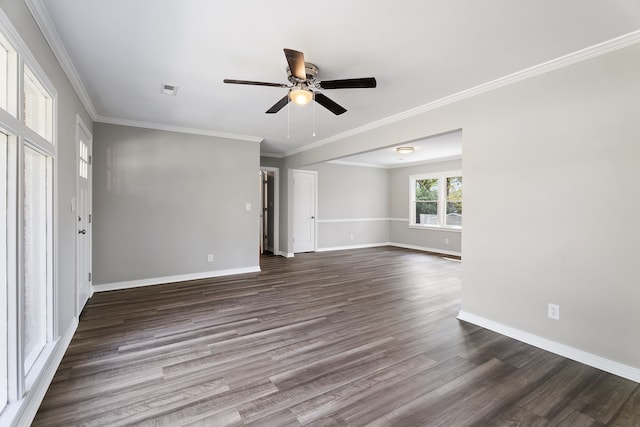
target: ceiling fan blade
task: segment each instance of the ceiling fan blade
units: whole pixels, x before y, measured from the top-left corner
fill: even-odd
[[[223,81],[224,83],[233,84],[253,85],[260,86],[264,86],[277,87],[286,88],[290,86],[286,84],[254,81],[241,80],[229,79],[224,79]]]
[[[265,112],[268,114],[273,114],[279,112],[282,108],[288,104],[289,100],[289,95],[287,94],[281,99],[273,105],[270,109]]]
[[[323,106],[336,115],[344,114],[347,110],[323,94],[316,92],[314,97],[316,102]]]
[[[375,88],[377,85],[376,79],[373,77],[366,78],[361,78],[347,79],[333,80],[321,81],[319,84],[320,88],[325,89],[337,89],[360,88]]]
[[[287,61],[292,75],[301,80],[306,80],[305,62],[303,53],[295,50],[285,48],[284,50]]]

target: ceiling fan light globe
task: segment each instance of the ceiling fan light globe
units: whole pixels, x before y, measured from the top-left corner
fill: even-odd
[[[312,101],[313,95],[311,91],[303,89],[292,89],[289,94],[291,101],[299,105],[305,105]]]

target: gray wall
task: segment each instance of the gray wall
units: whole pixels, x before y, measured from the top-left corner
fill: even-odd
[[[94,128],[94,285],[258,266],[259,224],[258,214],[259,192],[259,144],[204,136],[95,123]],[[207,254],[214,254],[214,263],[207,262]],[[245,203],[251,203],[251,211],[245,211]]]
[[[640,45],[636,45],[484,95],[473,100],[474,122],[464,129],[465,228],[464,237],[463,310],[616,361],[640,368],[640,341],[636,325],[640,325],[640,270],[636,267],[639,254],[636,236],[640,236],[640,199],[636,196],[640,187],[640,146],[638,136],[640,132]],[[549,302],[560,305],[561,321],[548,320],[546,310]]]
[[[284,159],[287,167],[293,168],[459,129],[463,130],[465,217],[463,255],[463,310],[510,327],[596,355],[640,369],[640,347],[636,327],[639,323],[640,271],[635,264],[639,256],[635,236],[640,235],[640,198],[634,197],[640,184],[640,169],[636,164],[640,154],[638,112],[640,108],[640,45],[636,44],[370,130]],[[555,322],[546,317],[547,302],[560,304],[561,319]]]
[[[385,169],[327,163],[305,167],[304,169],[318,171],[318,249],[382,243],[389,242],[389,172]]]
[[[462,231],[409,228],[409,179],[410,175],[462,170],[462,160],[451,160],[453,161],[438,162],[400,168],[390,169],[390,216],[395,219],[407,219],[402,221],[395,220],[390,222],[390,241],[398,244],[438,250],[447,253],[459,254],[461,251]]]

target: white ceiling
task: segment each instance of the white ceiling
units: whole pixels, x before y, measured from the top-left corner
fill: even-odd
[[[78,76],[74,84],[79,92],[86,91],[85,101],[97,121],[148,124],[262,138],[261,152],[283,154],[406,111],[478,85],[640,29],[640,0],[547,0],[525,1],[501,0],[416,0],[372,2],[368,0],[327,0],[317,3],[298,3],[281,0],[212,1],[208,0],[26,0],[69,74]],[[338,117],[316,104],[314,138],[313,106],[285,108],[272,116],[264,112],[285,94],[287,89],[223,84],[224,78],[286,83],[284,47],[304,51],[306,61],[320,66],[319,80],[376,76],[378,87],[374,89],[326,90],[325,94],[346,108],[348,112]],[[180,86],[176,97],[160,94],[162,83]]]

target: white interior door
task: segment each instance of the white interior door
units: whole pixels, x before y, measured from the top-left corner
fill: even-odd
[[[88,129],[78,120],[77,131],[77,166],[78,170],[77,177],[77,240],[76,256],[77,274],[77,314],[80,314],[91,294],[91,284],[92,276],[91,267],[92,221],[92,140]]]
[[[308,171],[293,171],[293,197],[294,201],[293,208],[293,243],[294,253],[315,251],[316,205],[316,173]]]

